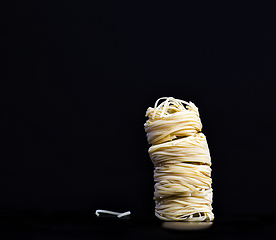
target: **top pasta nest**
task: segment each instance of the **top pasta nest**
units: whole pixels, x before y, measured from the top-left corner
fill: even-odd
[[[198,116],[198,109],[195,105],[195,104],[191,102],[187,102],[182,100],[176,99],[172,97],[163,97],[158,99],[155,103],[154,108],[150,107],[147,110],[146,115],[149,119],[153,120],[156,119],[165,118],[175,114],[188,111],[192,111],[196,113]],[[165,100],[163,102],[159,103],[161,100]]]

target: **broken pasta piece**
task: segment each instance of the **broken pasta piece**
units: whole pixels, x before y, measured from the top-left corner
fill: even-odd
[[[98,213],[103,213],[115,215],[119,218],[123,217],[124,216],[130,215],[132,213],[129,211],[122,213],[111,211],[106,210],[102,210],[98,209],[100,210],[96,210],[95,214],[98,216],[101,215]]]

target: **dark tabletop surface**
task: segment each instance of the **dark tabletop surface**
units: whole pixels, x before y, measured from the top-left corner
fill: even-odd
[[[186,231],[169,230],[162,227],[162,221],[153,216],[144,217],[128,216],[120,219],[114,216],[103,216],[98,217],[91,211],[79,213],[63,212],[43,212],[9,211],[1,211],[1,224],[0,239],[87,239],[180,239],[272,239],[276,239],[276,223],[275,216],[271,215],[216,216],[213,226],[206,230]]]

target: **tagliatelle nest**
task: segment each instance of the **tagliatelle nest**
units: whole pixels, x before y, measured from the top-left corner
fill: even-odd
[[[213,194],[211,184],[211,158],[205,135],[201,132],[202,126],[197,107],[193,103],[175,99],[171,97],[165,98],[157,99],[154,108],[149,107],[146,113],[148,119],[144,125],[148,141],[152,145],[149,149],[149,155],[155,167],[154,173],[155,187],[154,197],[156,204],[155,213],[158,218],[169,221],[211,221],[215,218],[212,212],[212,198]],[[158,105],[161,99],[164,101]]]

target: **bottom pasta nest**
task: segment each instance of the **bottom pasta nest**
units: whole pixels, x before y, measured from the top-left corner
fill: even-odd
[[[212,209],[209,204],[211,203],[207,200],[205,201],[202,199],[194,199],[194,197],[185,197],[183,198],[167,199],[161,200],[157,200],[156,203],[155,215],[159,218],[163,220],[170,221],[212,221],[214,218],[214,214],[212,213]]]

